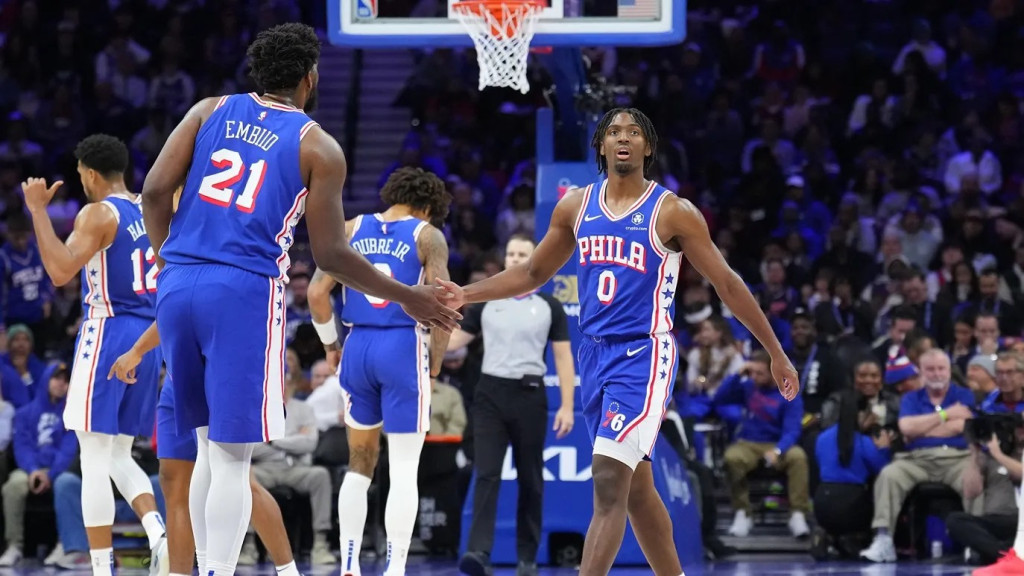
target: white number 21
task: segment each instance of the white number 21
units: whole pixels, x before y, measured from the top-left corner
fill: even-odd
[[[202,199],[216,205],[226,207],[230,205],[234,196],[234,186],[242,180],[246,167],[241,155],[234,151],[227,149],[220,149],[211,154],[211,164],[221,171],[206,176],[202,179],[199,190],[199,194]],[[236,207],[242,212],[251,213],[263,183],[266,170],[266,164],[265,160],[260,160],[249,166],[249,174],[245,182],[243,190],[235,202]]]

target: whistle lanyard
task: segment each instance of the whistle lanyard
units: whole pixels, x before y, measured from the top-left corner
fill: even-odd
[[[801,389],[806,389],[806,385],[809,374],[808,368],[813,364],[818,350],[818,345],[814,344],[812,347],[810,352],[800,372],[800,381]]]

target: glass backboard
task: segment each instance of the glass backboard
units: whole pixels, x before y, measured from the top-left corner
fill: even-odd
[[[685,0],[543,0],[547,4],[537,24],[533,46],[647,46],[668,45],[682,42],[685,36]],[[328,18],[329,38],[332,44],[365,48],[472,46],[472,42],[450,8],[459,0],[328,0]]]

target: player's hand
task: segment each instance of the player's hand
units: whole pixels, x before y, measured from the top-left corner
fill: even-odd
[[[573,409],[567,406],[561,406],[555,415],[553,429],[556,433],[556,438],[561,439],[570,433],[574,425],[574,413]]]
[[[462,315],[452,308],[439,293],[440,289],[434,286],[423,284],[410,287],[410,296],[405,302],[401,303],[403,310],[423,326],[432,329],[436,328],[450,333],[459,327],[458,321],[462,319]]]
[[[21,184],[24,195],[26,207],[33,213],[45,210],[58,189],[63,185],[63,181],[57,181],[47,189],[45,178],[29,178]]]
[[[783,354],[776,357],[771,357],[771,372],[774,380],[780,392],[787,401],[791,401],[799,394],[800,388],[799,377],[797,372],[788,357]]]
[[[127,352],[121,355],[112,366],[108,374],[108,380],[110,380],[116,375],[118,379],[128,384],[133,384],[137,382],[136,373],[137,366],[141,363],[142,355],[137,353],[133,347]]]
[[[328,345],[324,345],[326,356],[326,360],[332,372],[336,373],[340,364],[342,349],[338,342],[333,343]]]
[[[444,280],[437,278],[436,280],[439,285],[440,296],[447,305],[454,309],[458,309],[465,305],[465,293],[463,288],[453,282]]]

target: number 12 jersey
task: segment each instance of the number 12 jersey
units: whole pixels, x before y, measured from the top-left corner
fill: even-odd
[[[294,240],[294,228],[304,214],[306,191],[300,168],[300,141],[317,124],[299,109],[264,99],[253,93],[222,96],[215,109],[197,133],[192,161],[177,211],[171,223],[170,234],[160,253],[168,263],[181,264],[215,263],[232,266],[271,278],[284,279],[290,264],[288,251]]]

